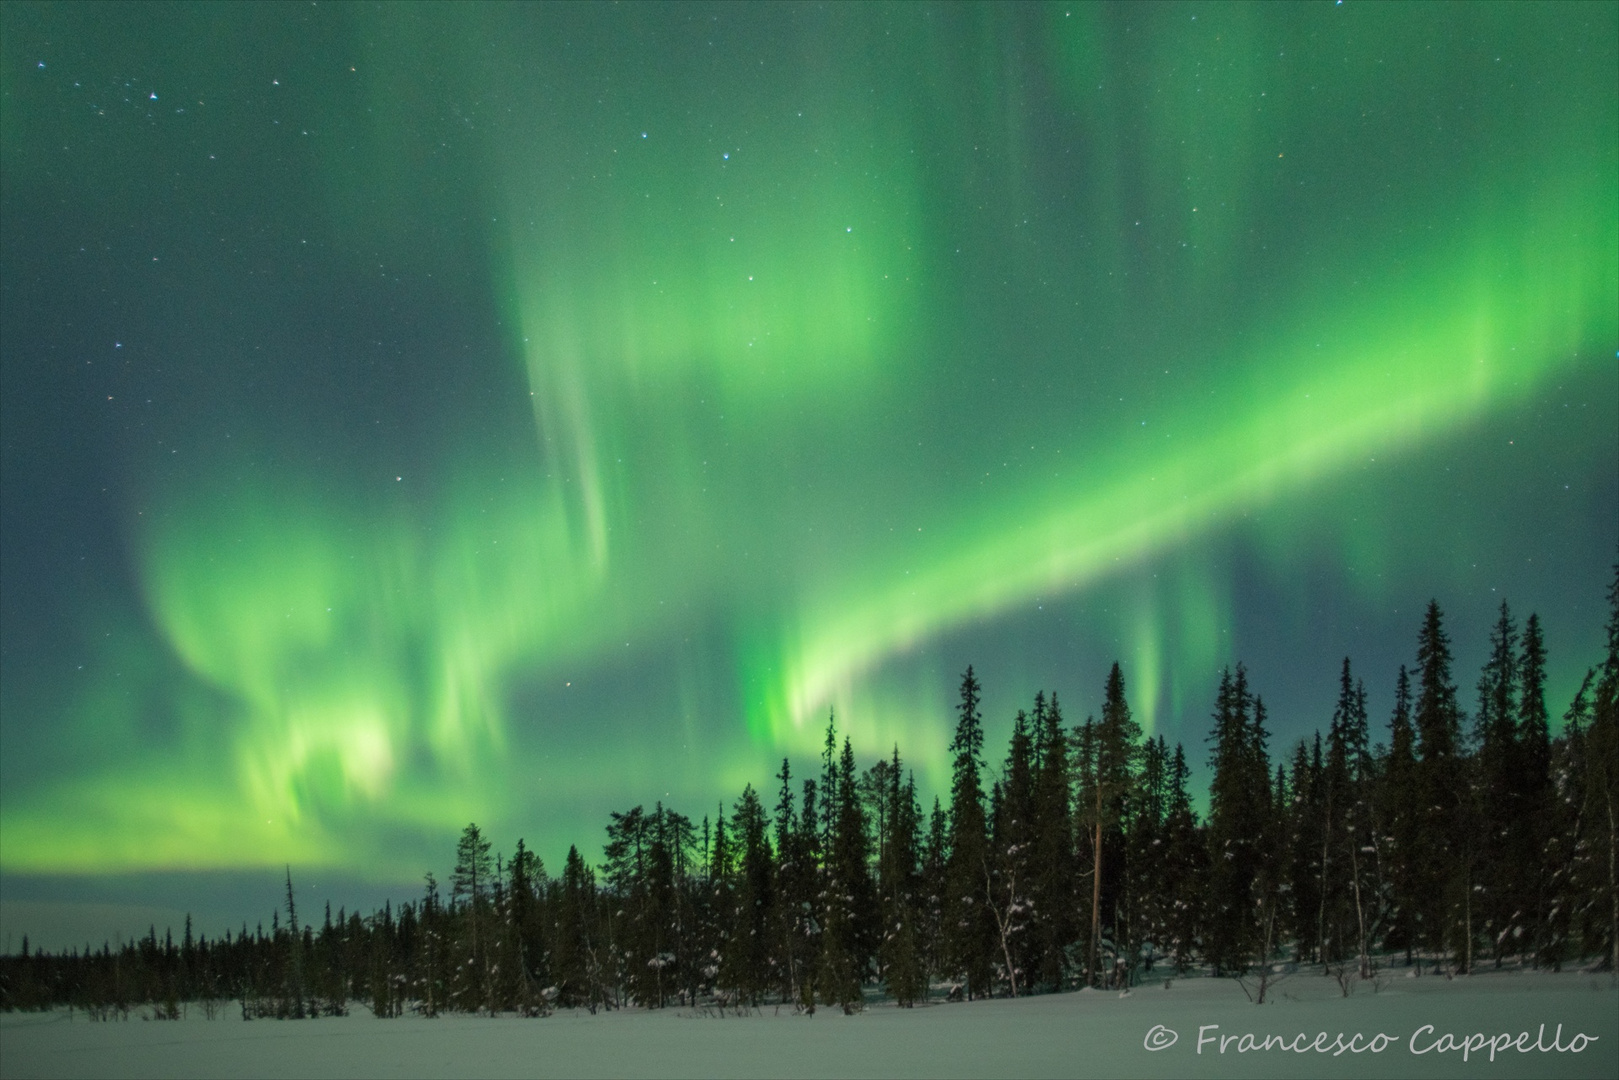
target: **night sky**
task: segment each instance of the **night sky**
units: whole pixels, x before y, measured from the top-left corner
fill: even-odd
[[[6,5],[0,13],[0,882],[6,931],[55,946],[146,930],[147,915],[197,910],[205,933],[268,916],[285,865],[311,900],[377,903],[448,867],[460,827],[475,820],[508,852],[522,835],[555,872],[570,841],[597,858],[608,811],[661,801],[699,819],[752,783],[772,797],[782,756],[810,775],[831,708],[864,767],[898,743],[927,800],[946,788],[956,686],[969,662],[983,680],[992,764],[1017,708],[1054,689],[1072,723],[1095,711],[1116,658],[1143,728],[1186,743],[1201,790],[1208,718],[1221,665],[1245,661],[1282,750],[1329,720],[1341,658],[1351,655],[1381,732],[1429,597],[1444,607],[1468,706],[1499,602],[1545,623],[1555,719],[1599,653],[1619,520],[1619,5],[900,6]]]

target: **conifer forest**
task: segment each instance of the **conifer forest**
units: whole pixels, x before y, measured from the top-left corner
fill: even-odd
[[[1094,712],[1041,691],[1014,718],[1006,747],[986,747],[979,676],[969,667],[960,679],[949,791],[925,802],[898,746],[884,759],[862,764],[829,716],[822,753],[701,814],[642,804],[610,815],[600,862],[583,839],[550,869],[519,839],[504,852],[475,823],[465,826],[446,876],[426,872],[421,895],[370,913],[313,909],[298,893],[295,867],[271,919],[212,940],[184,929],[55,955],[29,949],[0,960],[0,991],[6,1011],[68,1006],[100,1018],[175,1017],[186,1007],[239,1012],[244,1019],[339,1016],[361,1001],[379,1018],[459,1012],[541,1017],[559,1008],[843,1009],[1117,987],[1194,972],[1242,979],[1263,999],[1268,972],[1290,965],[1347,983],[1395,968],[1455,976],[1494,966],[1619,968],[1619,576],[1609,588],[1605,651],[1570,702],[1547,702],[1543,629],[1535,614],[1520,622],[1503,601],[1477,682],[1455,669],[1443,611],[1430,602],[1416,634],[1413,662],[1392,675],[1396,702],[1389,717],[1368,716],[1364,676],[1345,658],[1327,728],[1292,746],[1272,745],[1263,693],[1239,663],[1223,673],[1202,747],[1142,737],[1119,665],[1112,666]],[[1208,763],[1207,813],[1198,811],[1189,777]]]

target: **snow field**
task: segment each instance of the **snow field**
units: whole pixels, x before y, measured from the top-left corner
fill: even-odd
[[[66,1012],[0,1015],[0,1077],[246,1077],[763,1076],[1608,1077],[1619,1077],[1619,992],[1606,976],[1520,972],[1487,973],[1464,979],[1407,978],[1398,969],[1375,988],[1362,983],[1345,999],[1335,981],[1312,972],[1291,975],[1272,986],[1273,1003],[1255,1007],[1232,980],[1193,978],[1139,987],[1128,996],[1094,991],[903,1010],[881,1003],[854,1017],[823,1009],[811,1017],[769,1007],[749,1017],[686,1009],[564,1012],[539,1020],[458,1016],[378,1021],[359,1005],[348,1018],[243,1022],[233,1003],[214,1021],[193,1006],[183,1021],[92,1022]]]

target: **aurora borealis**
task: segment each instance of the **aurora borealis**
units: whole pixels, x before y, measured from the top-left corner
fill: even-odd
[[[192,889],[265,868],[408,889],[473,819],[507,849],[522,835],[554,870],[570,841],[593,854],[607,811],[662,800],[697,816],[815,755],[831,708],[865,765],[898,742],[928,796],[944,787],[954,681],[970,662],[984,681],[993,761],[1014,709],[1055,688],[1071,722],[1096,709],[1108,663],[1121,661],[1137,718],[1200,760],[1220,665],[1244,660],[1284,746],[1327,721],[1341,657],[1351,655],[1381,724],[1430,595],[1448,615],[1465,702],[1500,599],[1546,625],[1555,716],[1596,658],[1619,516],[1619,5],[976,6],[12,5],[0,9],[0,877],[13,897],[73,899],[84,881],[182,873]]]

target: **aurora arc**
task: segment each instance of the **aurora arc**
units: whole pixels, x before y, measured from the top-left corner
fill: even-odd
[[[451,41],[430,65],[468,142],[497,350],[470,358],[439,352],[422,364],[465,364],[498,407],[445,406],[449,435],[418,468],[378,469],[345,431],[296,446],[268,419],[228,413],[236,443],[174,473],[161,457],[143,456],[121,511],[140,617],[85,613],[106,642],[89,662],[99,676],[70,691],[27,690],[91,762],[5,787],[0,866],[13,875],[298,864],[408,879],[468,819],[528,837],[548,858],[595,837],[602,804],[715,799],[764,782],[782,755],[811,761],[831,708],[864,758],[899,744],[928,787],[942,784],[950,689],[895,670],[964,636],[993,662],[1033,602],[1065,603],[1191,551],[1266,507],[1304,507],[1371,458],[1420,472],[1423,454],[1459,444],[1572,379],[1589,387],[1592,359],[1619,336],[1615,97],[1598,56],[1553,79],[1539,44],[1519,60],[1542,77],[1528,103],[1491,89],[1502,117],[1477,138],[1525,143],[1511,154],[1468,156],[1454,191],[1428,174],[1452,149],[1406,148],[1410,172],[1386,177],[1350,158],[1394,154],[1380,130],[1355,130],[1333,154],[1312,134],[1336,107],[1307,105],[1308,71],[1260,59],[1273,44],[1305,50],[1318,13],[1266,25],[1248,8],[1222,8],[1195,40],[1170,8],[1148,18],[1131,46],[1118,11],[1026,16],[977,10],[953,28],[895,11],[740,20],[772,63],[721,68],[717,90],[639,41],[615,65],[618,116],[603,122],[537,25],[509,11],[433,12],[408,33],[397,18],[359,60],[385,194],[361,218],[432,199],[420,168],[398,165],[395,93],[437,25]],[[1223,568],[1201,567],[1183,585],[1204,641],[1172,643],[1152,610],[1103,616],[1146,724],[1196,742],[1205,703],[1166,691],[1176,672],[1213,667],[1212,627],[1231,621]],[[1052,243],[997,264],[992,215],[960,215],[979,201],[1047,221]],[[1378,15],[1353,40],[1414,57],[1401,38],[1454,25],[1428,12]],[[978,83],[880,62],[909,54],[977,58]],[[1338,97],[1408,109],[1367,70],[1334,75]],[[1479,32],[1498,45],[1548,32],[1538,16],[1492,14]],[[1333,222],[1335,172],[1391,190]],[[635,27],[568,24],[605,56]],[[1295,169],[1332,195],[1290,195],[1262,170]],[[337,167],[313,170],[337,207],[361,205]],[[1412,589],[1450,571],[1439,557],[1396,567]],[[1208,106],[1177,73],[1227,53],[1238,60],[1208,65]],[[480,34],[494,58],[469,75],[455,59]],[[1263,87],[1292,92],[1293,112],[1256,110]],[[985,45],[1016,31],[1034,43],[1013,59]],[[1370,527],[1348,531],[1344,546],[1391,547]],[[985,390],[992,373],[1055,392]],[[5,54],[7,86],[23,79],[17,44]],[[1466,49],[1437,65],[1489,71]],[[1085,150],[1084,167],[1067,165],[1064,130]],[[555,70],[525,67],[525,46],[551,58]],[[1304,200],[1274,223],[1264,201]],[[1029,443],[1029,467],[994,473]],[[1608,463],[1586,461],[1604,492]]]

